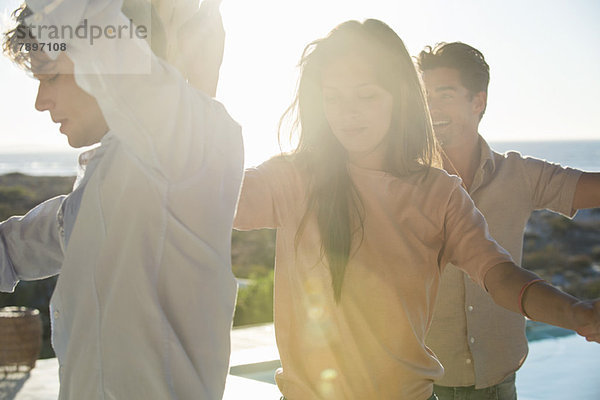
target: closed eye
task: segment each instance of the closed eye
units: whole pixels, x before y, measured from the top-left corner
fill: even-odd
[[[339,100],[339,96],[336,92],[329,90],[324,90],[323,93],[323,101],[326,103],[331,104],[336,102]]]
[[[378,93],[377,89],[371,85],[370,85],[359,88],[357,91],[357,94],[358,98],[363,99],[372,99],[376,97]]]

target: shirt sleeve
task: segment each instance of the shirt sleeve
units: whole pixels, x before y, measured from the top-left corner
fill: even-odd
[[[242,184],[241,192],[234,221],[234,228],[238,230],[248,230],[266,228],[277,228],[279,224],[275,209],[276,209],[271,185],[261,170],[257,168],[249,168],[245,172]]]
[[[110,129],[141,163],[169,180],[184,178],[204,168],[207,154],[211,152],[222,153],[222,157],[227,159],[237,154],[241,144],[241,129],[231,118],[222,105],[187,83],[178,70],[153,54],[146,40],[135,35],[112,38],[104,36],[95,40],[74,38],[67,42],[67,54],[74,64],[76,81],[81,88],[95,97]],[[121,0],[62,0],[57,8],[48,6],[58,1],[29,0],[28,3],[36,13],[38,25],[70,26],[74,29],[84,20],[89,28],[93,26],[117,29],[132,24],[121,12]]]
[[[295,162],[288,156],[283,155],[274,157],[255,168],[246,169],[243,180],[240,197],[234,222],[234,228],[240,230],[248,230],[266,228],[279,228],[284,224],[284,220],[299,218],[299,210],[306,210],[304,186]]]
[[[20,280],[33,280],[46,278],[59,273],[63,260],[63,248],[61,234],[61,229],[58,219],[58,213],[66,196],[59,196],[44,202],[30,211],[24,216],[12,217],[0,224],[0,291],[7,292],[12,292]]]
[[[532,209],[548,209],[569,217],[573,217],[577,210],[574,210],[572,206],[577,183],[581,175],[582,171],[541,160],[528,157],[524,159],[524,172],[529,182],[529,186],[531,190]]]
[[[467,273],[473,281],[485,289],[484,280],[486,272],[497,264],[505,262],[512,262],[512,258],[508,252],[495,242],[489,233],[486,221],[464,189],[459,185],[457,179],[455,186],[450,195],[446,211],[444,229],[445,243],[440,265],[445,266],[449,261]]]

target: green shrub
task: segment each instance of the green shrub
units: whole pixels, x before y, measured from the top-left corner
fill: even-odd
[[[275,244],[275,230],[267,229],[243,232],[234,230],[232,234],[232,262],[234,275],[239,278],[248,278],[254,275],[265,275],[274,268]]]
[[[567,258],[567,268],[570,270],[575,271],[579,273],[584,273],[590,268],[592,264],[592,260],[589,256],[585,255],[574,255]]]
[[[253,275],[250,279],[254,282],[248,286],[240,288],[238,292],[237,300],[233,324],[234,326],[272,322],[273,320],[273,297],[274,273],[272,269],[265,276],[259,276]]]
[[[582,299],[592,300],[600,297],[600,278],[595,280],[584,282],[579,282],[572,287],[569,291],[569,293]]]
[[[562,216],[558,215],[551,215],[548,222],[554,235],[559,237],[563,237],[572,229],[576,226],[576,223],[572,220]]]
[[[600,245],[597,245],[593,247],[591,251],[591,258],[595,261],[600,261]]]
[[[553,271],[557,269],[561,269],[565,267],[567,263],[566,255],[555,246],[550,244],[541,250],[536,251],[524,252],[522,264],[524,268],[531,270],[542,270]]]

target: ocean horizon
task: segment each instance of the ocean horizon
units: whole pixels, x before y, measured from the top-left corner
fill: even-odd
[[[524,155],[530,156],[586,171],[600,171],[600,140],[564,140],[560,141],[496,141],[490,142],[492,149],[501,153],[508,151],[517,151]],[[16,172],[36,176],[71,176],[77,174],[77,163],[79,152],[70,148],[69,150],[33,151],[20,151],[0,152],[0,175]]]

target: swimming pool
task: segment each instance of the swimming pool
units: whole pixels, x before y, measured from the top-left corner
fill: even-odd
[[[279,360],[270,360],[272,361],[267,361],[250,364],[232,366],[230,369],[230,374],[237,376],[255,380],[275,385],[275,380],[274,376],[277,369],[281,367],[281,364]]]

